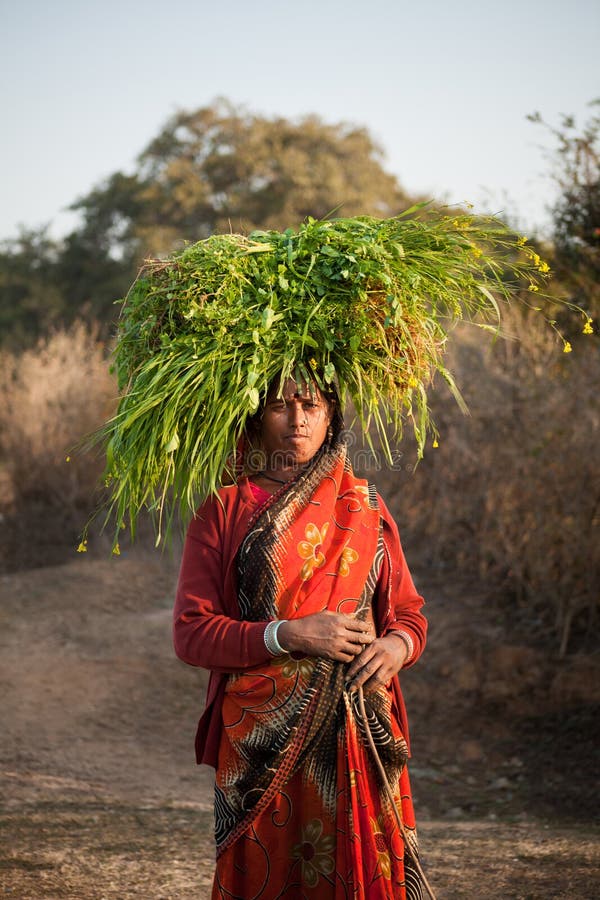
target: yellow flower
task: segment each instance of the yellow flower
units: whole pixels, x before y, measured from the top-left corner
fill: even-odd
[[[537,285],[533,283],[531,283],[528,287],[528,291],[533,292],[537,292],[539,289]]]
[[[594,321],[590,318],[589,317],[584,326],[583,331],[584,334],[592,334],[593,332],[592,321]]]
[[[413,388],[418,386],[418,381],[415,376],[411,375],[409,378],[408,383],[409,387]]]
[[[482,251],[479,247],[475,246],[472,246],[472,251],[473,255],[477,258],[481,257],[483,255]]]
[[[71,460],[71,457],[69,456],[68,455],[65,459],[65,460],[68,464]]]
[[[385,835],[385,828],[381,813],[376,819],[370,818],[374,841],[378,859],[378,863],[382,873],[387,880],[391,877],[391,863],[388,846]]]
[[[317,368],[317,361],[314,357],[309,360],[309,361],[312,368],[315,369]]]
[[[87,539],[83,539],[80,543],[77,549],[78,554],[79,553],[83,553],[87,552]]]
[[[435,437],[432,444],[433,448],[438,448],[439,446],[438,439],[436,438]]]
[[[565,340],[563,350],[564,353],[568,353],[572,352],[572,347],[570,342]]]
[[[119,543],[116,543],[112,550],[112,554],[116,556],[119,556],[121,552],[120,550]]]
[[[550,271],[550,267],[548,263],[544,261],[541,261],[538,266],[538,270],[542,273],[546,273]]]
[[[526,243],[528,239],[526,236],[521,236],[518,240],[517,242],[518,246],[524,246]]]
[[[325,522],[321,530],[313,523],[308,523],[305,530],[305,536],[307,540],[300,541],[297,547],[298,555],[307,562],[303,564],[300,575],[303,581],[307,581],[312,577],[314,569],[322,566],[325,562],[325,557],[320,548],[325,539],[329,523]]]
[[[339,575],[343,577],[348,577],[350,570],[350,565],[358,560],[359,554],[353,549],[346,546],[342,552],[339,564],[338,571]]]

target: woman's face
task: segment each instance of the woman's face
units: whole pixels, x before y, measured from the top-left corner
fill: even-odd
[[[316,385],[299,383],[290,378],[284,383],[281,395],[277,396],[277,386],[269,393],[261,418],[260,432],[262,447],[267,456],[266,469],[272,471],[293,467],[307,463],[321,447],[326,437],[333,410]]]

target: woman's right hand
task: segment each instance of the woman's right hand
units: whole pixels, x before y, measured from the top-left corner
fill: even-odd
[[[364,647],[372,642],[375,636],[367,622],[362,622],[348,615],[327,610],[296,619],[284,621],[279,627],[277,637],[280,644],[287,652],[295,652],[314,657],[321,657],[344,662],[350,662],[361,652]]]

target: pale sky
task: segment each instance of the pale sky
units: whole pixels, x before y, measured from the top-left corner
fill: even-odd
[[[65,233],[76,221],[64,208],[115,171],[131,171],[140,152],[177,109],[197,109],[221,95],[253,112],[292,118],[314,112],[330,123],[346,121],[365,126],[386,151],[385,165],[408,191],[454,202],[471,201],[481,210],[510,213],[515,223],[530,230],[547,222],[545,209],[553,190],[541,145],[552,146],[548,136],[524,117],[537,109],[554,125],[563,113],[573,113],[581,124],[589,115],[588,103],[600,94],[600,4],[595,0],[453,0],[276,0],[227,0],[221,3],[202,0],[105,0],[96,3],[83,0],[0,0],[1,152],[0,239],[15,236],[20,223],[30,228],[51,222],[54,235]]]

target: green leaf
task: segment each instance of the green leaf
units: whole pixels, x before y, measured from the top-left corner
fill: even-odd
[[[496,300],[486,286],[482,284],[478,284],[477,286],[483,295],[489,300],[493,307],[498,321],[500,321],[500,311]]]
[[[302,345],[306,345],[315,349],[319,349],[319,344],[313,338],[306,334],[300,334],[297,332],[289,330],[288,333],[288,337],[295,341],[299,342]]]
[[[177,432],[175,431],[172,436],[165,448],[165,453],[174,453],[178,449],[180,444],[180,440]]]
[[[254,387],[248,391],[248,400],[251,413],[256,412],[260,404],[260,398],[259,391]]]
[[[271,327],[275,318],[275,311],[269,306],[263,310],[262,317],[262,325],[265,330],[269,330]],[[281,280],[282,276],[280,276],[280,284]],[[287,288],[287,281],[286,283],[286,290]]]

